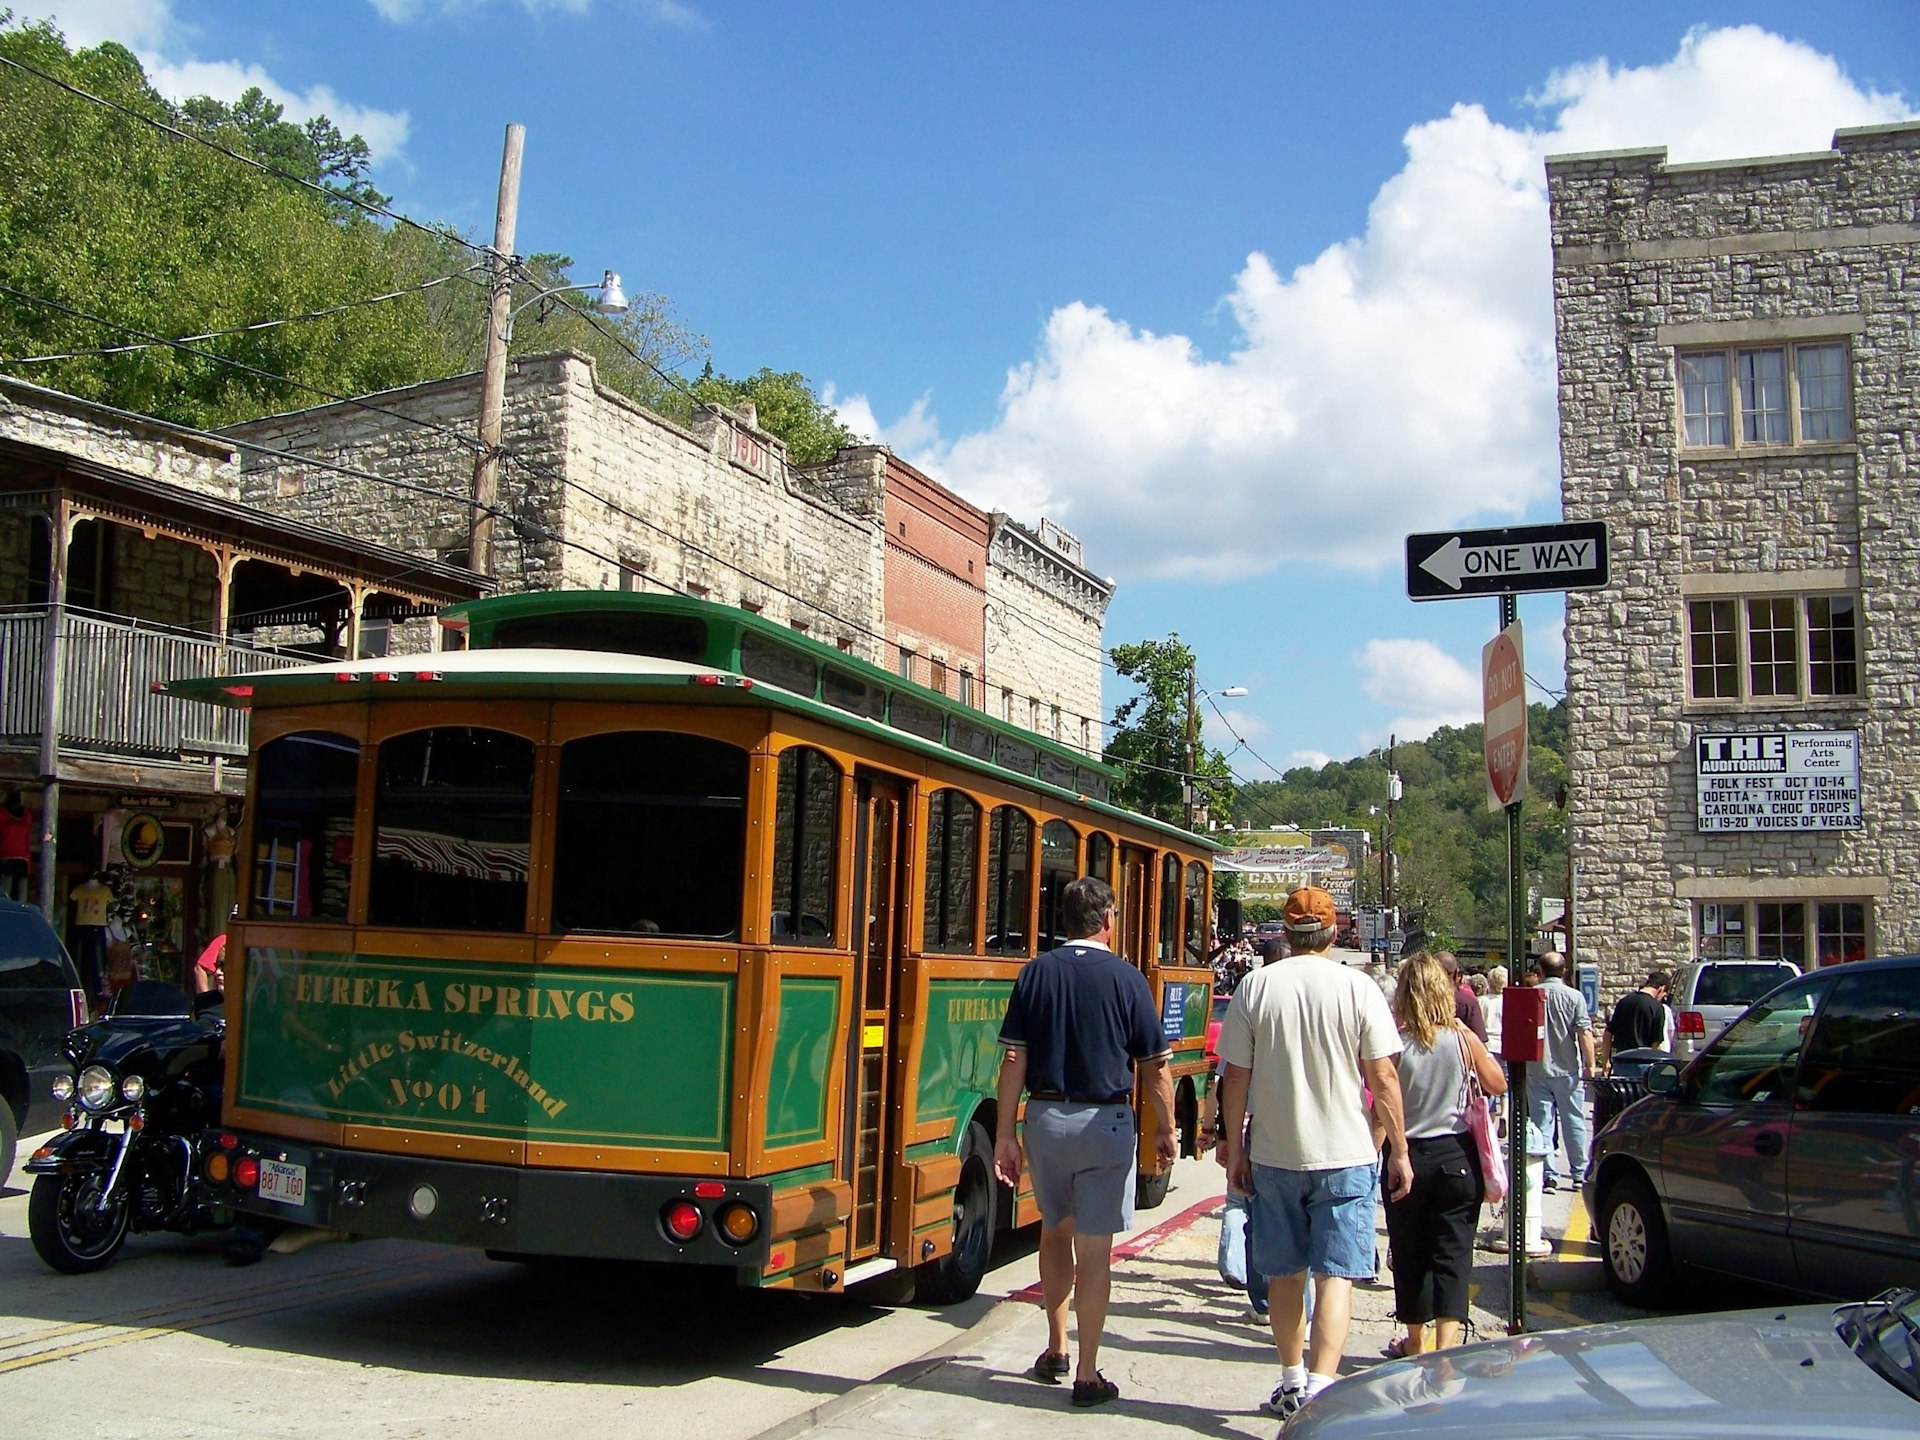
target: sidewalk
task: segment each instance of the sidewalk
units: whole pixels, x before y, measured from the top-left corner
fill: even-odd
[[[765,1433],[759,1440],[861,1440],[979,1436],[1010,1440],[1099,1432],[1274,1436],[1280,1423],[1259,1408],[1278,1380],[1278,1364],[1269,1329],[1249,1319],[1244,1292],[1220,1281],[1215,1265],[1220,1195],[1202,1198],[1190,1191],[1174,1197],[1152,1227],[1116,1248],[1114,1287],[1100,1369],[1122,1390],[1119,1400],[1086,1411],[1071,1408],[1070,1385],[1041,1385],[1026,1372],[1047,1341],[1036,1288],[1011,1296],[943,1349]],[[1599,1262],[1587,1255],[1584,1214],[1569,1191],[1545,1196],[1544,1229],[1569,1258],[1535,1265],[1528,1300],[1530,1330],[1578,1322],[1563,1308],[1565,1296],[1538,1291],[1541,1282],[1567,1290],[1586,1289]],[[1383,1271],[1379,1286],[1356,1286],[1343,1375],[1380,1363],[1381,1349],[1396,1333],[1390,1275]],[[1505,1335],[1506,1257],[1477,1249],[1473,1321],[1485,1338]],[[1387,1245],[1382,1221],[1378,1246],[1384,1260]]]

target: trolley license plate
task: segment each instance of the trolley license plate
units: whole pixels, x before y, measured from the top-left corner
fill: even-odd
[[[307,1184],[307,1168],[303,1165],[290,1164],[263,1159],[260,1169],[258,1192],[261,1199],[292,1206],[304,1206]]]

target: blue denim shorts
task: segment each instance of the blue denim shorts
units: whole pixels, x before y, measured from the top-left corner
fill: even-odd
[[[1365,1164],[1333,1170],[1297,1171],[1254,1165],[1254,1206],[1250,1254],[1251,1264],[1268,1276],[1281,1277],[1307,1272],[1362,1281],[1375,1275],[1375,1165]]]

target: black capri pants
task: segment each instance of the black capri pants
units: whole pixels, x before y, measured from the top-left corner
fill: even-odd
[[[1408,1141],[1413,1180],[1410,1192],[1400,1201],[1386,1200],[1386,1213],[1398,1320],[1403,1324],[1427,1324],[1439,1318],[1465,1321],[1469,1314],[1469,1294],[1474,1236],[1484,1191],[1477,1150],[1470,1134],[1451,1134]]]

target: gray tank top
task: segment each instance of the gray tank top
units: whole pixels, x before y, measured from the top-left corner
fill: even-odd
[[[1465,1133],[1467,1128],[1462,1111],[1464,1059],[1458,1030],[1450,1029],[1435,1034],[1433,1048],[1422,1048],[1410,1034],[1401,1031],[1403,1049],[1398,1058],[1398,1074],[1402,1095],[1406,1135],[1409,1140]]]

